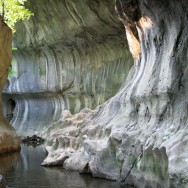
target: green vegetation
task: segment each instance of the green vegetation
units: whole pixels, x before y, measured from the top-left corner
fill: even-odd
[[[4,21],[15,33],[15,24],[19,21],[28,19],[33,15],[24,5],[27,0],[0,0],[0,6],[1,8],[0,13],[2,21]]]
[[[13,32],[17,31],[15,29],[15,25],[18,21],[27,20],[33,15],[24,5],[27,0],[0,0],[0,19],[8,25],[12,30]],[[13,62],[12,62],[9,68],[9,78],[12,78],[16,73],[15,69],[14,71],[13,69],[13,65],[17,63]],[[11,49],[13,50],[13,51],[17,49],[15,48]]]
[[[12,61],[11,66],[10,64],[8,76],[11,80],[12,78],[17,72],[15,70],[14,71],[12,67],[15,63],[16,65],[16,62]]]
[[[17,64],[16,61],[12,60],[11,64],[9,68],[8,76],[11,80],[16,73],[17,73],[14,69],[13,67]],[[16,51],[17,49],[18,48],[12,47],[12,51]]]

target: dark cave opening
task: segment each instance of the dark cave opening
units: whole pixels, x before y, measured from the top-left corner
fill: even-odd
[[[11,98],[7,100],[7,102],[5,116],[8,121],[9,121],[10,123],[13,118],[14,110],[16,106],[16,101],[13,99]]]

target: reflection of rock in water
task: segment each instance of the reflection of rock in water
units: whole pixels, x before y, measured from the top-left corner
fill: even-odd
[[[14,100],[11,98],[7,101],[6,108],[5,116],[9,122],[12,120],[15,107],[16,107],[16,103],[15,100]]]
[[[107,181],[103,179],[95,179],[90,176],[79,175],[77,172],[71,172],[67,171],[61,167],[46,168],[41,166],[40,165],[42,161],[46,155],[44,148],[41,146],[34,148],[30,146],[22,145],[21,154],[19,157],[19,153],[13,153],[9,155],[0,157],[0,172],[5,178],[9,187],[14,188],[24,188],[31,187],[36,188],[40,187],[47,188],[87,188],[85,187],[93,188],[97,187],[98,188],[119,188],[122,186],[116,182]]]
[[[42,138],[36,135],[34,135],[30,137],[29,136],[22,138],[21,141],[23,144],[27,144],[27,146],[32,145],[30,146],[36,147],[44,143],[45,140]]]
[[[19,160],[20,160],[20,152],[12,152],[10,153],[5,154],[1,155],[0,156],[0,174],[4,175],[8,172],[6,171],[12,170],[13,167],[17,165]]]
[[[0,188],[9,188],[7,187],[6,186],[6,182],[5,178],[1,175],[0,176]]]

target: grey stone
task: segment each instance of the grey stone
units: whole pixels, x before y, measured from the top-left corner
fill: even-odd
[[[39,130],[46,139],[46,148],[48,155],[44,161],[46,165],[69,156],[63,163],[65,168],[91,173],[94,177],[106,178],[121,181],[125,184],[129,184],[144,188],[154,188],[159,187],[166,188],[179,187],[184,188],[188,187],[188,162],[187,158],[188,144],[187,113],[188,105],[188,70],[187,66],[188,60],[187,52],[188,36],[188,19],[187,15],[188,9],[187,0],[178,1],[174,0],[144,0],[116,1],[116,5],[123,2],[121,10],[116,9],[125,27],[127,37],[130,50],[135,60],[133,65],[125,82],[126,73],[128,69],[121,67],[122,72],[118,74],[120,82],[124,80],[120,91],[112,98],[93,110],[85,109],[76,114],[68,111],[65,104],[77,105],[78,103],[64,102],[70,95],[76,98],[83,91],[87,94],[94,91],[90,84],[96,72],[88,71],[92,68],[98,71],[100,66],[104,65],[114,57],[112,64],[117,63],[117,58],[122,57],[123,62],[129,62],[129,54],[126,50],[126,45],[123,38],[123,34],[117,32],[121,26],[114,16],[113,1],[62,1],[54,0],[54,6],[48,7],[46,2],[45,11],[38,11],[38,15],[21,27],[14,42],[21,48],[15,54],[15,58],[20,61],[19,81],[11,82],[5,93],[12,93],[18,105],[15,112],[15,117],[12,121],[20,132],[25,131],[31,132]],[[113,65],[111,69],[104,68],[95,85],[100,87],[95,93],[104,93],[102,88],[106,88],[103,83],[109,84],[114,77],[113,71]],[[41,10],[45,1],[40,0],[33,4],[33,10]],[[23,124],[33,118],[39,122],[39,126],[33,123],[26,128]],[[52,15],[49,20],[45,13]],[[139,12],[139,16],[135,17],[135,11]],[[58,94],[59,98],[54,97],[53,93]],[[74,112],[79,111],[82,107],[78,107]],[[82,65],[85,72],[80,72]],[[95,106],[84,104],[90,108]],[[26,30],[30,30],[30,35],[27,34]],[[37,65],[33,62],[42,62]],[[106,80],[109,74],[111,79]],[[38,111],[33,109],[41,107]],[[47,125],[42,132],[45,123]],[[54,118],[52,122],[52,113]],[[59,63],[61,59],[63,63]],[[50,110],[54,110],[53,114]]]
[[[51,146],[47,143],[46,149],[51,153],[45,160],[47,162],[51,157],[55,158],[58,153],[74,150],[71,156],[73,161],[75,154],[75,162],[78,151],[89,158],[89,165],[91,173],[96,177],[114,179],[118,179],[126,183],[142,187],[148,187],[152,188],[161,187],[165,188],[172,187],[187,187],[188,174],[187,157],[187,91],[187,64],[188,60],[187,51],[188,36],[187,13],[188,8],[186,0],[178,1],[169,0],[165,1],[159,0],[151,0],[149,1],[137,0],[142,16],[140,20],[134,23],[138,31],[139,41],[135,36],[129,39],[137,40],[141,49],[140,53],[135,59],[134,65],[129,74],[125,87],[111,99],[103,105],[88,113],[83,117],[81,122],[76,121],[76,114],[71,118],[62,119],[60,124],[55,125],[47,131],[48,138],[51,142]],[[61,139],[64,135],[68,136],[71,134],[76,140],[73,145],[66,146],[62,145]],[[125,25],[129,36],[134,35],[129,25]],[[133,53],[136,46],[130,46]],[[53,144],[54,138],[58,143]],[[61,128],[57,127],[61,124]],[[131,45],[131,40],[128,43]],[[67,121],[69,125],[67,128]]]
[[[58,0],[52,1],[41,0],[28,2],[28,7],[35,15],[29,20],[18,24],[14,39],[14,46],[18,48],[14,53],[14,63],[12,66],[15,73],[9,80],[9,84],[5,87],[3,96],[4,102],[4,113],[16,129],[18,133],[26,136],[35,134],[40,135],[44,127],[58,121],[61,117],[64,110],[70,110],[73,114],[86,107],[93,109],[103,103],[116,94],[119,89],[124,85],[124,82],[130,68],[133,64],[132,58],[129,52],[125,37],[124,29],[117,16],[114,9],[114,2],[105,0],[99,1],[82,0],[76,1],[64,1]],[[14,107],[9,101],[14,101]]]

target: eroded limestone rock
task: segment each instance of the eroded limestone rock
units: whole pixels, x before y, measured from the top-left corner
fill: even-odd
[[[27,3],[29,8],[35,15],[29,21],[25,21],[17,25],[14,43],[18,50],[14,51],[14,63],[12,66],[15,73],[9,80],[9,83],[5,89],[3,95],[5,106],[4,113],[16,129],[18,133],[26,136],[35,134],[39,135],[42,129],[50,124],[59,120],[61,117],[63,110],[70,110],[73,114],[86,107],[93,109],[97,106],[103,103],[116,94],[118,90],[122,87],[129,70],[133,63],[132,57],[129,51],[125,36],[124,28],[115,13],[113,1],[103,0],[88,0],[68,1],[56,0],[52,1],[40,0],[34,0]]]
[[[56,161],[60,155],[69,157],[64,162],[64,167],[70,169],[87,171],[97,177],[119,180],[140,187],[148,187],[152,188],[161,187],[165,188],[178,187],[186,188],[188,185],[188,171],[187,158],[188,152],[187,136],[188,132],[187,125],[187,95],[188,87],[187,64],[188,60],[187,51],[188,36],[187,13],[188,9],[186,0],[177,1],[175,0],[136,0],[141,16],[139,20],[133,20],[134,25],[136,26],[139,38],[138,40],[141,50],[141,52],[129,74],[125,87],[110,100],[103,105],[92,111],[82,112],[72,116],[64,117],[59,121],[50,126],[46,133],[47,137],[46,149],[49,153],[44,162],[48,164],[51,160]],[[117,3],[131,2],[133,1],[118,0]],[[122,14],[126,14],[126,10],[122,7]],[[77,120],[78,115],[81,119]],[[130,38],[133,43],[135,42]]]

